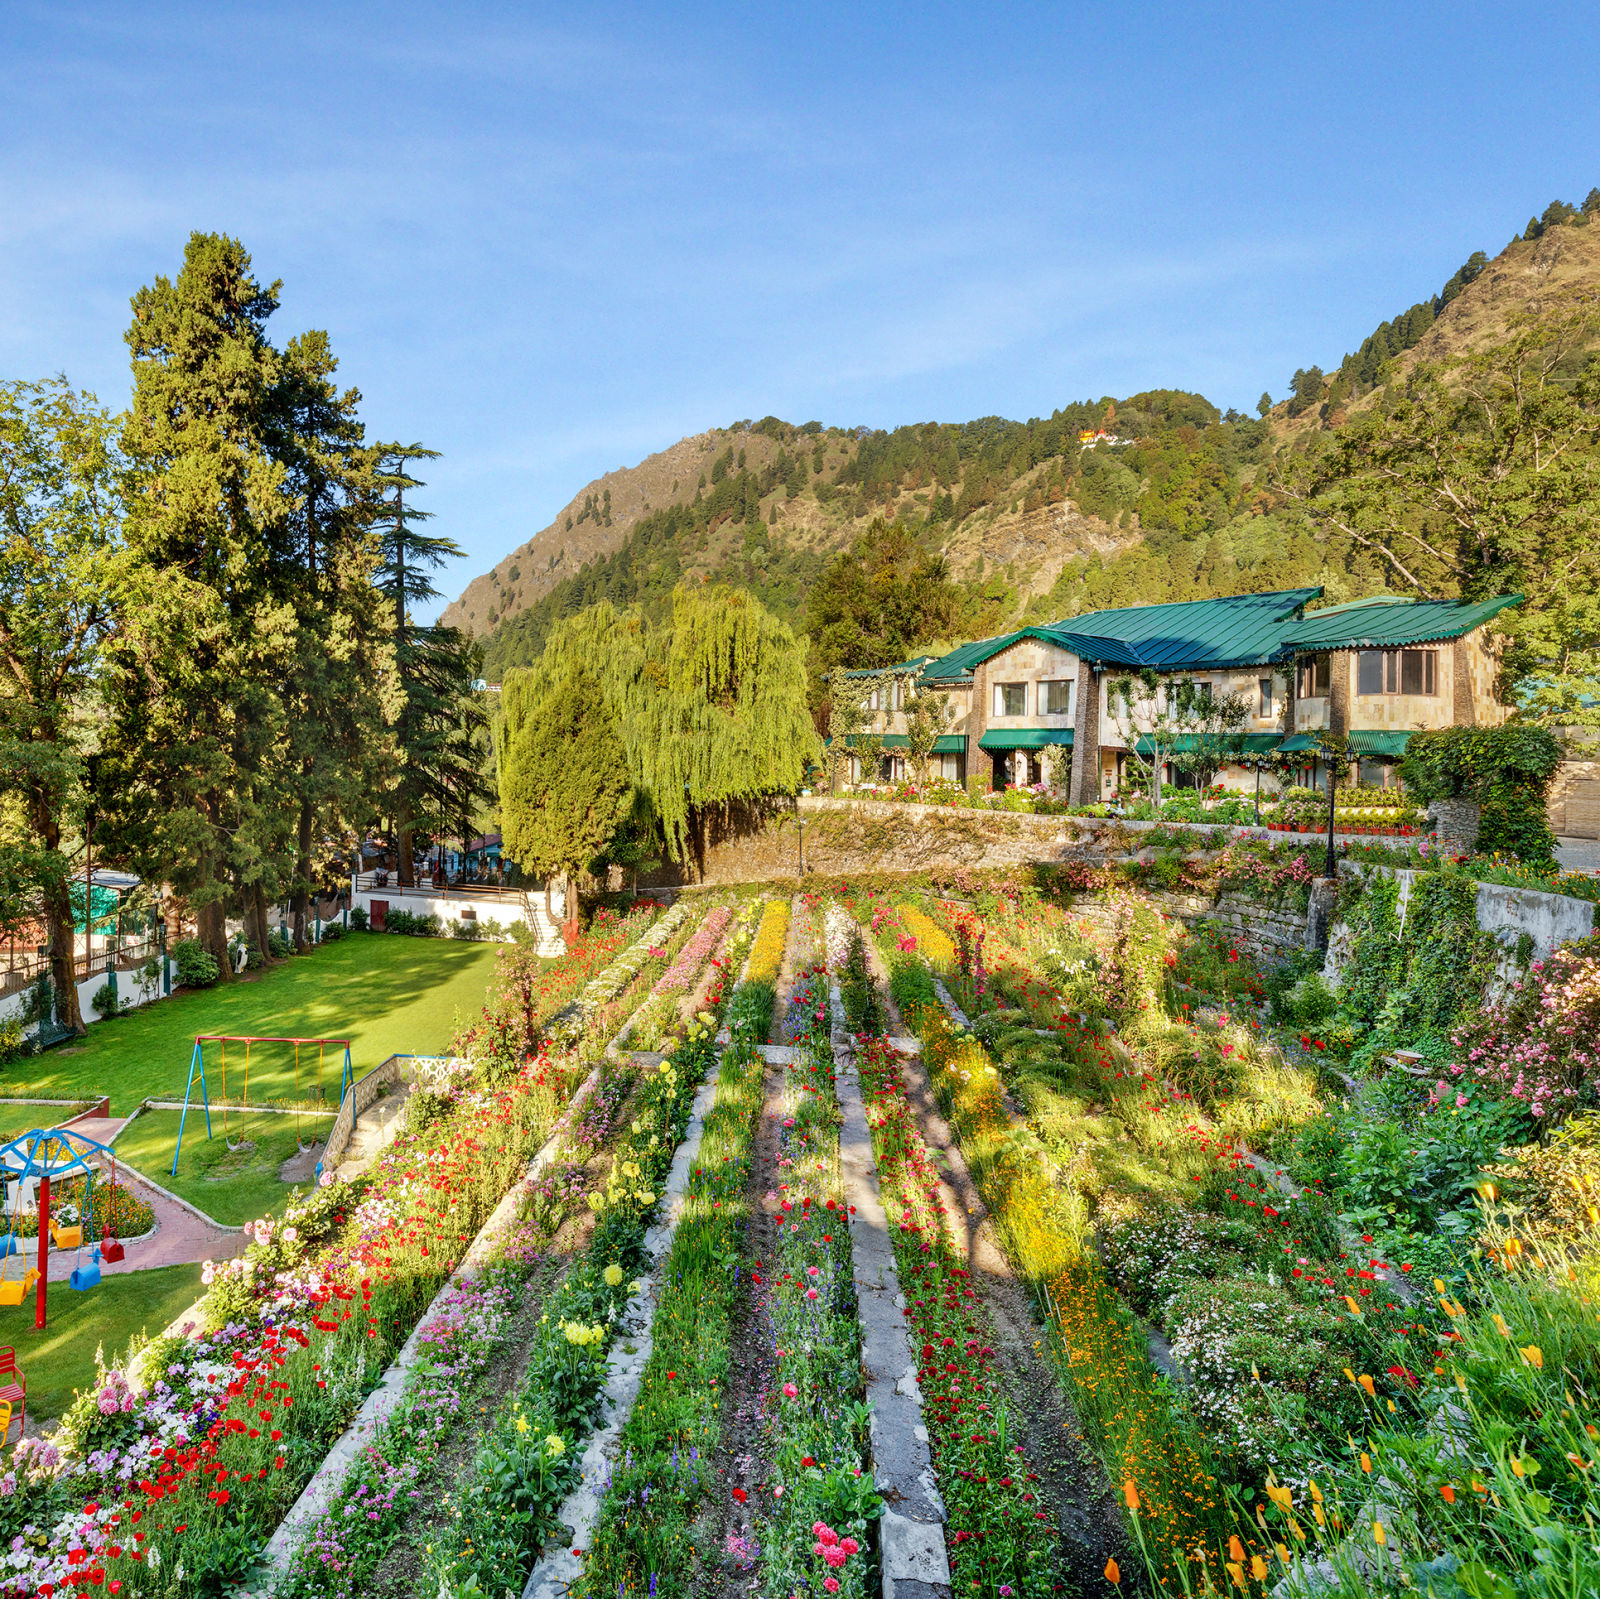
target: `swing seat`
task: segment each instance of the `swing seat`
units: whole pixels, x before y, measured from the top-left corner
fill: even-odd
[[[81,1247],[83,1230],[81,1224],[66,1226],[58,1226],[52,1222],[50,1231],[55,1247],[62,1249],[75,1249]]]
[[[76,1291],[86,1291],[100,1284],[101,1278],[101,1268],[99,1262],[99,1250],[89,1264],[75,1267],[69,1278],[70,1286]]]
[[[24,1277],[18,1280],[0,1280],[0,1306],[19,1307],[37,1282],[38,1274],[36,1269],[29,1268]]]
[[[106,1262],[114,1262],[121,1261],[125,1255],[125,1250],[121,1241],[113,1236],[106,1236],[101,1245],[100,1252],[102,1259]]]

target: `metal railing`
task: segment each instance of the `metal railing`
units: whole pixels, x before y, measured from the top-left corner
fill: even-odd
[[[401,887],[392,871],[370,871],[357,874],[355,880],[356,891],[390,896],[411,896],[427,898],[455,898],[492,903],[522,905],[530,894],[543,892],[543,884],[513,885],[456,881],[444,878],[437,887],[430,876],[408,887]]]

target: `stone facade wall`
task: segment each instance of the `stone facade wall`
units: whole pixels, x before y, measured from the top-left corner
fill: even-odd
[[[1260,960],[1275,961],[1303,943],[1306,927],[1305,913],[1236,894],[1224,894],[1214,902],[1209,896],[1144,889],[1140,893],[1160,914],[1191,927],[1202,920],[1218,922],[1243,953]],[[1107,933],[1115,922],[1115,908],[1107,897],[1097,894],[1080,895],[1071,906],[1070,919]]]

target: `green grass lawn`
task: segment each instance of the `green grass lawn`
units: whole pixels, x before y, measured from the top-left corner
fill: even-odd
[[[0,1077],[0,1096],[94,1097],[109,1093],[114,1114],[126,1114],[146,1097],[182,1099],[196,1033],[348,1037],[357,1076],[393,1053],[439,1053],[450,1044],[457,1015],[465,1021],[480,1011],[498,954],[494,945],[389,935],[355,934],[254,976],[204,991],[180,991],[118,1019],[94,1024],[83,1042],[58,1048],[15,1068],[28,1079]],[[249,1097],[259,1100],[293,1097],[295,1090],[294,1055],[289,1045],[254,1046],[250,1053]],[[337,1104],[341,1051],[329,1049],[322,1064],[322,1085],[330,1104]],[[230,1098],[243,1094],[243,1046],[228,1046],[226,1066]],[[222,1092],[220,1049],[206,1045],[206,1083],[213,1096]],[[316,1050],[301,1049],[301,1094],[307,1094],[315,1077]]]
[[[59,1416],[70,1404],[75,1390],[89,1386],[95,1380],[95,1351],[101,1348],[108,1365],[119,1361],[131,1337],[144,1330],[155,1336],[199,1297],[201,1266],[182,1265],[104,1278],[96,1288],[83,1292],[73,1291],[66,1279],[70,1266],[62,1264],[60,1281],[52,1280],[48,1289],[47,1328],[37,1333],[32,1293],[19,1308],[0,1307],[0,1344],[15,1345],[17,1363],[27,1379],[29,1416],[44,1419]],[[14,1276],[18,1264],[12,1261],[9,1269]]]
[[[212,1116],[213,1139],[207,1140],[204,1115],[197,1109],[189,1113],[176,1178],[171,1171],[181,1112],[152,1110],[134,1120],[116,1142],[116,1156],[225,1225],[237,1225],[281,1209],[295,1186],[279,1180],[279,1166],[297,1153],[296,1118],[290,1115],[229,1113],[226,1139],[220,1112]],[[300,1117],[300,1129],[307,1143],[326,1136],[332,1117]],[[254,1144],[254,1148],[229,1151],[228,1140]]]

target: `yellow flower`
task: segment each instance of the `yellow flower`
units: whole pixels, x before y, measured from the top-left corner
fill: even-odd
[[[1290,1489],[1279,1485],[1269,1484],[1266,1491],[1271,1501],[1286,1512],[1292,1510],[1292,1494]]]
[[[1520,1353],[1524,1361],[1531,1367],[1535,1369],[1542,1369],[1543,1362],[1542,1351],[1538,1345],[1531,1344],[1520,1349]]]
[[[1376,1543],[1381,1547],[1386,1546],[1386,1536],[1384,1527],[1381,1521],[1374,1521],[1373,1526],[1373,1535]]]
[[[548,1455],[552,1458],[558,1457],[565,1452],[565,1446],[562,1439],[558,1435],[552,1434],[546,1436],[545,1445]]]
[[[643,1190],[638,1193],[637,1197],[642,1204],[647,1205],[653,1204],[657,1197],[654,1191]]]
[[[603,1275],[606,1285],[614,1288],[620,1285],[623,1279],[623,1271],[620,1264],[614,1263],[605,1268]]]
[[[515,1425],[518,1432],[525,1435],[530,1429],[530,1425],[525,1416],[519,1413],[516,1418]]]
[[[1511,1337],[1511,1330],[1501,1315],[1497,1312],[1492,1316],[1492,1320],[1496,1328],[1502,1336]]]

